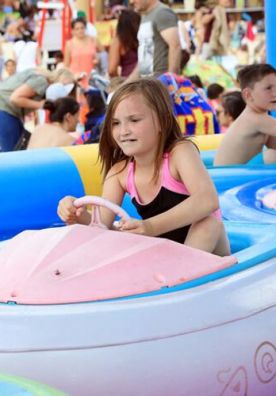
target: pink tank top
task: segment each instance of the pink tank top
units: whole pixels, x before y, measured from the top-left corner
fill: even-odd
[[[153,201],[161,194],[162,187],[169,192],[179,194],[186,197],[190,195],[190,194],[185,185],[181,182],[177,180],[171,175],[169,167],[169,153],[164,153],[162,165],[161,176],[161,181],[160,188],[156,196]],[[129,163],[127,171],[127,191],[130,195],[132,200],[134,199],[137,204],[142,207],[144,205],[140,201],[138,193],[136,189],[134,175],[134,163],[133,161]],[[221,212],[218,208],[213,214],[216,218],[221,219]],[[170,198],[167,196],[168,200]]]
[[[161,182],[160,189],[163,187],[170,191],[185,195],[190,195],[188,191],[183,183],[178,181],[171,176],[169,168],[169,154],[165,153],[163,157],[161,176]],[[136,188],[134,180],[134,162],[130,162],[128,166],[127,177],[127,190],[131,197],[131,198],[135,198],[141,205],[139,198]]]

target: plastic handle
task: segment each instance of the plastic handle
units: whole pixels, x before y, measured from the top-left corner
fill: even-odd
[[[121,218],[125,220],[129,220],[130,218],[126,211],[120,207],[120,206],[109,201],[103,198],[96,196],[86,196],[79,198],[74,201],[74,205],[77,207],[80,207],[84,205],[92,205],[92,214],[90,226],[97,225],[106,228],[104,224],[101,222],[100,215],[98,208],[99,207],[101,206],[111,210],[112,211]]]

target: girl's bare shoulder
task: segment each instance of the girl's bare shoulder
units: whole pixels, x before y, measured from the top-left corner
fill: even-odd
[[[128,166],[128,162],[127,160],[123,160],[113,165],[107,174],[106,178],[112,177],[116,177],[116,178],[122,186],[123,188],[126,184],[127,170]]]
[[[191,139],[184,139],[186,140],[182,140],[176,143],[170,152],[170,156],[172,157],[177,156],[180,154],[181,156],[181,154],[195,151],[195,152],[199,152],[195,142]]]

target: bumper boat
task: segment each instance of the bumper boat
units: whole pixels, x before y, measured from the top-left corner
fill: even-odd
[[[53,389],[47,386],[26,379],[8,375],[0,374],[0,394],[3,396],[66,396],[66,394]]]
[[[161,396],[196,395],[200,396],[235,395],[273,396],[276,392],[276,269],[275,224],[233,221],[225,221],[234,256],[222,258],[165,240],[115,232],[96,227],[73,226],[61,228],[56,215],[57,201],[66,194],[78,196],[91,193],[100,183],[89,148],[71,150],[58,149],[2,154],[0,180],[6,191],[0,211],[1,237],[5,239],[16,236],[0,244],[0,302],[0,371],[31,378],[57,388],[73,396],[132,395]],[[210,173],[221,195],[226,191],[242,184],[266,177],[271,187],[276,167],[258,166],[210,169]],[[126,197],[123,208],[131,210],[129,202]]]

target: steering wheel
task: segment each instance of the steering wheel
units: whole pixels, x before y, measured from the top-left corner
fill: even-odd
[[[92,207],[91,221],[89,225],[90,226],[98,226],[102,228],[107,228],[101,221],[100,213],[99,211],[99,207],[104,207],[111,210],[112,211],[121,218],[125,220],[129,220],[131,218],[130,217],[124,209],[123,209],[118,205],[113,203],[106,199],[96,196],[85,196],[80,198],[79,198],[74,201],[74,205],[77,209],[78,208],[85,205],[91,205]]]

